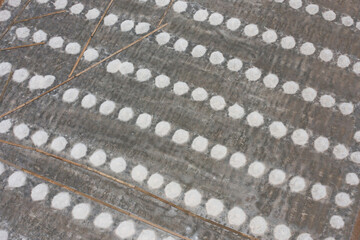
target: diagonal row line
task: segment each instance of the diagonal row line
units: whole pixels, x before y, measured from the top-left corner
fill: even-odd
[[[62,188],[89,199],[95,202],[110,208],[121,213],[126,215],[134,219],[149,225],[153,227],[185,240],[191,240],[191,239],[181,235],[168,229],[161,226],[150,221],[133,214],[132,213],[120,208],[96,198],[89,195],[85,193],[79,191],[73,188],[56,181],[53,180],[31,171],[26,169],[6,160],[0,158],[0,162],[2,162],[8,165],[24,172],[35,177],[45,181],[53,184]]]
[[[132,184],[126,182],[117,178],[90,167],[70,160],[36,148],[23,145],[8,141],[0,139],[0,143],[1,143],[37,152],[44,155],[67,163],[86,170],[99,175],[115,182],[140,192],[155,199],[171,206],[181,211],[190,216],[201,220],[207,223],[211,224],[240,236],[244,237],[251,240],[258,240],[253,237],[231,228],[211,220],[196,214],[160,197]]]
[[[33,98],[9,111],[1,115],[0,114],[0,119],[30,104],[45,95],[64,85],[114,56],[139,42],[158,31],[168,24],[161,25],[167,13],[174,1],[172,0],[160,20],[156,29],[126,46],[111,54],[107,57],[83,70],[77,74],[73,75],[82,57],[88,46],[98,29],[106,14],[110,8],[114,0],[110,0],[110,1],[101,18],[87,41],[75,63],[68,77],[68,79],[47,91]],[[95,173],[116,182],[143,193],[167,204],[191,216],[229,231],[249,239],[256,239],[224,225],[223,225],[195,214],[153,194],[141,188],[118,179],[92,168],[86,166],[46,152],[38,149],[0,140],[3,143],[38,152],[42,154],[68,163]],[[87,195],[76,190],[68,187],[60,183],[55,182],[25,169],[22,169],[23,171],[47,181],[51,182],[61,187],[68,189],[68,190],[88,198],[94,201],[100,201],[99,203],[112,208],[121,212],[125,210],[123,210],[106,203],[101,203],[101,200],[97,200],[91,196]],[[15,18],[8,28],[3,34],[0,39],[7,33],[11,26],[19,22],[23,22],[48,16],[49,16],[67,11],[59,11],[27,19],[16,21],[31,0],[28,0],[21,12]],[[188,239],[188,238],[181,236],[155,224],[156,226],[144,219],[142,220],[146,223],[179,237],[183,239]],[[127,212],[127,215],[138,217],[131,213]]]
[[[73,80],[83,74],[95,67],[106,61],[116,55],[123,51],[140,42],[144,39],[158,31],[166,26],[168,24],[164,24],[145,35],[124,47],[111,54],[107,57],[98,62],[93,64],[87,68],[80,72],[74,75],[63,82],[59,84],[39,95],[23,103],[9,111],[1,115],[0,114],[0,119],[28,105],[42,97],[62,86]]]

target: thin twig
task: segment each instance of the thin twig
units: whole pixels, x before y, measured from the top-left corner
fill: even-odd
[[[34,46],[41,45],[45,44],[45,42],[42,42],[38,43],[31,44],[25,45],[23,45],[11,47],[0,49],[0,51],[12,50],[15,49],[29,47]]]
[[[1,33],[0,40],[1,40],[11,28],[15,23],[20,15],[22,14],[25,9],[29,4],[32,0],[28,0],[24,5],[22,9],[20,11],[15,17],[8,27],[5,30],[2,34]]]
[[[79,76],[95,67],[114,56],[134,45],[142,40],[158,31],[167,25],[168,24],[164,24],[151,32],[145,35],[126,46],[115,52],[107,57],[96,63],[90,66],[84,70],[74,75],[63,82],[55,86],[41,94],[35,97],[7,112],[1,115],[0,114],[0,119],[24,107],[35,101],[45,95],[49,93],[71,81]]]
[[[174,2],[174,0],[172,0],[169,4],[160,20],[157,26],[160,26],[162,23],[169,10]]]
[[[36,173],[26,169],[6,160],[0,158],[0,162],[2,162],[26,173],[42,180],[50,183],[60,187],[76,194],[82,196],[91,200],[97,203],[110,208],[121,213],[126,215],[134,219],[144,223],[160,230],[168,233],[172,235],[180,238],[186,240],[192,240],[188,238],[168,229],[136,215],[132,214],[132,213],[108,203],[101,200],[85,193],[79,191],[73,188],[61,183],[48,178]]]
[[[100,19],[95,28],[91,34],[85,45],[82,50],[73,67],[68,77],[71,77],[76,69],[84,53],[93,37],[97,31],[106,14],[110,8],[114,0],[110,0],[109,4],[108,5]]]
[[[57,11],[45,14],[30,18],[19,20],[14,23],[15,24],[16,24],[29,21],[31,20],[40,19],[45,17],[54,15],[62,13],[67,12],[67,10],[59,10],[61,11]]]
[[[87,166],[80,163],[76,162],[70,160],[44,151],[40,149],[19,144],[0,139],[0,143],[2,143],[13,146],[37,152],[46,156],[51,157],[86,170],[99,175],[115,182],[123,185],[129,188],[133,189],[164,203],[173,207],[181,211],[190,216],[201,220],[208,223],[236,234],[245,238],[253,240],[258,240],[253,237],[231,228],[211,220],[203,217],[181,207],[167,200],[157,196],[154,194],[132,184],[128,183],[124,181],[102,172],[93,168]]]
[[[1,102],[4,96],[8,85],[13,75],[13,71],[11,71],[7,80],[4,86],[0,96],[0,102]]]

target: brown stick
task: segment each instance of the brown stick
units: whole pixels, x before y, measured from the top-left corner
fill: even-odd
[[[143,36],[135,41],[115,52],[107,57],[96,63],[90,66],[84,70],[74,75],[63,82],[55,86],[41,94],[35,97],[7,112],[1,115],[0,114],[0,119],[24,107],[35,101],[45,95],[64,85],[69,82],[88,71],[95,67],[114,56],[134,45],[142,40],[158,31],[167,25],[168,24],[164,24],[151,32]]]
[[[169,4],[161,18],[157,26],[160,26],[168,12],[174,2],[174,0],[172,0]]]
[[[58,182],[26,169],[16,165],[6,160],[0,158],[0,162],[2,162],[26,173],[42,180],[50,183],[60,187],[76,194],[82,196],[91,200],[97,203],[110,208],[121,213],[126,215],[134,219],[149,225],[160,230],[168,233],[172,235],[180,238],[186,240],[192,240],[188,238],[168,229],[152,222],[143,218],[140,217],[120,208],[108,203],[84,193],[77,190],[73,188]]]
[[[45,42],[41,42],[39,43],[30,44],[26,45],[23,45],[11,47],[0,49],[0,51],[4,51],[16,49],[21,48],[29,47],[34,46],[41,45],[45,44]]]
[[[84,53],[93,37],[97,31],[106,14],[110,8],[114,0],[110,0],[109,4],[108,5],[100,19],[95,28],[91,34],[85,45],[82,50],[73,67],[68,77],[71,77],[76,69]]]
[[[164,203],[169,205],[181,211],[190,216],[201,220],[205,222],[226,230],[251,240],[258,240],[253,237],[231,228],[211,220],[203,217],[181,207],[167,200],[157,196],[147,191],[146,190],[124,181],[102,172],[93,168],[87,166],[53,154],[43,151],[43,150],[15,143],[0,139],[0,143],[2,143],[13,146],[37,152],[46,156],[51,157],[86,170],[99,175],[115,182],[123,185],[129,188],[133,189]]]
[[[28,6],[31,1],[32,0],[28,0],[24,5],[23,7],[13,20],[10,24],[1,35],[0,37],[0,41],[2,39],[11,28],[15,23],[18,18],[23,12],[27,6]]]
[[[360,211],[359,209],[355,222],[352,232],[350,240],[359,240],[360,238]]]
[[[0,96],[0,102],[1,102],[4,96],[8,85],[13,75],[13,71],[10,72],[12,73],[10,73],[8,78],[4,86]]]
[[[16,24],[29,21],[31,20],[40,19],[45,17],[54,15],[62,13],[67,12],[67,10],[59,10],[61,11],[57,11],[45,14],[30,18],[19,20],[14,23],[15,24]]]

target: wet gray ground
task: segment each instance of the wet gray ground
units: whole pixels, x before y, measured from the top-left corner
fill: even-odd
[[[330,235],[338,239],[350,239],[359,209],[360,187],[345,184],[345,175],[349,172],[359,173],[359,165],[347,160],[337,161],[331,153],[319,154],[311,147],[299,147],[294,145],[289,135],[278,141],[268,134],[268,123],[275,119],[286,123],[290,131],[298,128],[311,129],[310,143],[316,136],[325,135],[332,141],[346,144],[352,153],[360,147],[352,138],[359,127],[360,78],[351,71],[321,62],[317,57],[306,57],[293,50],[284,50],[277,44],[266,45],[259,36],[249,39],[239,32],[231,33],[224,25],[216,26],[192,21],[192,13],[177,14],[170,10],[164,21],[170,24],[164,30],[172,35],[187,39],[190,46],[201,44],[211,49],[220,51],[226,56],[238,57],[268,72],[276,73],[281,80],[293,80],[304,86],[310,86],[322,93],[334,93],[337,98],[353,102],[355,106],[354,113],[348,116],[313,103],[305,103],[299,95],[283,95],[280,84],[275,90],[265,88],[261,82],[252,83],[246,80],[244,73],[232,73],[224,66],[214,66],[205,58],[195,59],[190,56],[191,46],[183,53],[174,51],[171,44],[160,47],[152,36],[118,55],[118,59],[132,61],[135,66],[149,68],[154,74],[166,74],[173,81],[183,81],[192,86],[203,86],[211,95],[220,94],[230,103],[238,102],[247,107],[248,111],[257,110],[264,114],[266,124],[258,129],[249,127],[245,120],[235,121],[227,117],[225,111],[214,112],[207,103],[191,102],[189,93],[184,97],[175,96],[171,91],[155,88],[153,82],[136,83],[134,74],[128,76],[106,73],[107,62],[89,71],[73,81],[9,116],[17,123],[25,122],[33,130],[44,129],[51,134],[49,142],[58,135],[66,136],[70,146],[77,142],[87,143],[89,153],[101,148],[115,156],[122,155],[127,159],[128,166],[125,172],[117,175],[110,171],[108,164],[98,169],[145,188],[147,184],[139,185],[130,178],[131,169],[139,163],[145,163],[150,173],[160,172],[165,178],[165,182],[176,181],[182,184],[184,192],[192,188],[198,189],[206,200],[213,197],[223,200],[226,209],[216,221],[227,226],[226,212],[236,205],[242,206],[250,219],[258,215],[265,217],[269,225],[269,231],[262,239],[273,239],[272,231],[277,224],[285,224],[291,228],[294,240],[299,233],[308,232],[316,239],[324,239]],[[37,153],[1,144],[0,157],[126,210],[187,237],[195,239],[242,239],[241,237],[188,215],[154,199],[86,171]],[[261,30],[265,26],[306,41],[360,58],[360,32],[324,21],[320,16],[311,16],[302,11],[293,10],[286,4],[277,4],[270,1],[238,1],[198,0],[191,4],[192,9],[201,6],[223,14],[226,18],[238,17],[248,22],[256,22]],[[272,187],[265,176],[257,180],[247,175],[247,167],[236,171],[228,165],[229,157],[218,162],[205,155],[191,150],[189,145],[180,146],[170,141],[170,137],[160,138],[154,134],[154,123],[148,131],[135,126],[136,117],[130,124],[117,121],[118,110],[124,106],[130,106],[134,109],[154,115],[153,123],[164,119],[179,128],[207,137],[212,145],[218,143],[227,146],[230,152],[243,151],[251,161],[260,160],[270,169],[281,168],[290,176],[301,175],[312,183],[320,182],[330,187],[329,199],[319,202],[312,201],[310,189],[301,194],[290,193],[288,186]],[[14,240],[24,236],[28,239],[115,239],[115,235],[110,231],[100,231],[93,227],[91,218],[86,223],[72,220],[70,212],[58,212],[50,209],[50,200],[46,203],[33,203],[29,197],[30,187],[12,191],[6,188],[6,176],[2,175],[0,202],[0,225],[9,230]],[[56,84],[65,80],[77,58],[43,44],[43,46],[0,52],[0,61],[10,61],[16,69],[26,67],[29,71],[44,75],[51,74],[56,76]],[[81,15],[63,14],[20,24],[31,29],[42,29],[50,36],[59,36],[84,45],[97,21],[88,21],[84,16],[86,11],[95,7],[102,11],[108,3],[104,1],[82,1],[86,8]],[[109,12],[127,19],[150,22],[154,28],[166,8],[157,8],[152,1],[142,4],[135,0],[116,0]],[[136,33],[122,33],[117,25],[110,27],[101,27],[90,44],[100,52],[100,59],[137,39]],[[30,92],[27,80],[20,84],[10,82],[0,108],[1,114],[42,92],[38,90]],[[70,105],[61,101],[63,91],[71,87],[81,88],[80,99],[89,92],[96,94],[99,101],[95,108],[88,110],[82,108],[79,101]],[[319,5],[359,18],[360,5],[355,2],[319,1]],[[34,3],[23,13],[23,18],[39,15],[54,10],[50,3],[43,5]],[[353,205],[343,209],[335,207],[334,196],[341,191],[351,194]],[[99,115],[100,99],[110,99],[118,105],[115,112],[109,116]],[[13,28],[0,43],[0,48],[25,44],[16,39]],[[329,219],[334,213],[344,217],[345,227],[340,230],[331,229]],[[9,133],[0,138],[32,146],[30,138],[20,141]],[[204,201],[201,208],[192,211],[206,218]],[[237,230],[251,235],[247,222]],[[81,60],[77,71],[91,65]],[[60,156],[71,158],[69,146]],[[1,77],[0,88],[4,86],[7,76]],[[163,190],[152,192],[164,198]],[[0,23],[0,29],[4,30],[8,23]],[[42,149],[51,152],[48,144]],[[117,212],[119,220],[125,217]],[[175,204],[183,205],[180,199]]]

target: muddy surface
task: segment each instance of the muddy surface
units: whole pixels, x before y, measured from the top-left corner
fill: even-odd
[[[360,165],[348,159],[337,160],[332,153],[332,147],[341,143],[348,147],[350,154],[359,150],[359,144],[353,139],[360,126],[360,77],[349,68],[341,69],[334,62],[326,63],[317,58],[321,48],[331,48],[334,52],[350,55],[353,62],[360,57],[360,30],[325,21],[320,15],[311,16],[302,8],[296,11],[287,5],[266,0],[248,1],[197,0],[189,3],[187,11],[180,14],[170,9],[164,20],[169,25],[164,28],[172,37],[168,44],[159,47],[154,34],[116,56],[122,62],[128,61],[134,63],[135,69],[148,68],[152,73],[151,81],[137,82],[135,73],[127,75],[107,73],[108,60],[25,107],[0,120],[12,119],[14,125],[25,123],[30,127],[30,135],[21,141],[11,131],[0,135],[1,139],[32,147],[31,133],[43,128],[49,135],[49,141],[39,148],[71,160],[71,146],[80,141],[88,146],[87,156],[77,161],[90,167],[89,156],[98,148],[108,153],[107,160],[98,170],[145,189],[159,197],[166,199],[163,188],[149,191],[146,181],[139,183],[131,178],[131,169],[139,164],[145,165],[150,174],[159,173],[164,177],[165,184],[175,180],[183,186],[181,196],[172,202],[200,216],[210,219],[228,227],[227,212],[235,206],[240,206],[247,214],[246,223],[234,229],[254,237],[248,224],[255,215],[265,217],[269,230],[258,239],[274,239],[273,231],[276,225],[285,224],[291,229],[293,240],[301,233],[310,233],[314,239],[336,238],[356,240],[355,222],[359,208],[360,186],[351,186],[344,181],[347,173],[360,174]],[[18,165],[109,203],[191,239],[247,239],[213,224],[207,223],[137,191],[85,170],[32,151],[0,144],[0,157]],[[95,216],[107,208],[96,203],[94,210],[87,221],[75,221],[71,216],[71,209],[76,203],[64,211],[56,211],[51,208],[51,198],[61,189],[55,186],[45,202],[31,202],[30,193],[36,179],[24,187],[12,190],[6,186],[9,173],[1,174],[0,213],[0,227],[8,230],[10,239],[113,239],[117,239],[114,231],[119,222],[128,217],[113,210],[114,224],[109,230],[98,230],[92,223]],[[41,29],[50,37],[61,36],[65,41],[63,49],[53,49],[47,44],[33,47],[0,52],[0,62],[10,62],[13,69],[26,68],[33,75],[52,75],[56,77],[52,87],[66,80],[78,56],[67,54],[64,49],[68,42],[77,42],[83,47],[100,18],[90,21],[84,16],[89,9],[96,8],[103,12],[109,1],[79,1],[86,7],[80,15],[66,13],[14,25],[0,43],[0,48],[31,43],[31,38],[18,40],[15,32],[17,27],[28,27],[32,33]],[[117,0],[108,12],[120,16],[115,26],[101,26],[89,45],[99,51],[99,58],[91,63],[81,60],[76,73],[139,38],[134,31],[122,32],[119,25],[125,18],[138,22],[149,22],[153,30],[167,7],[156,7],[155,1]],[[191,101],[191,91],[179,97],[171,90],[176,81],[186,82],[190,88],[204,87],[210,96],[222,95],[229,106],[237,103],[244,106],[246,114],[256,110],[264,115],[264,125],[258,128],[250,127],[245,118],[237,120],[228,117],[227,110],[214,111],[208,102]],[[298,44],[293,50],[284,50],[278,41],[274,44],[265,44],[260,34],[252,39],[243,34],[244,24],[256,23],[261,33],[268,28],[277,30],[280,38],[289,35],[302,42],[311,42],[318,48],[313,56],[300,55]],[[253,65],[262,69],[264,75],[274,73],[281,79],[275,89],[266,88],[261,80],[251,82],[247,80],[244,71],[234,72],[228,70],[226,64],[212,65],[208,59],[212,51],[221,51],[226,59],[241,58],[244,70]],[[5,113],[46,90],[28,90],[29,79],[21,83],[10,82],[0,106],[0,114]],[[213,26],[207,22],[195,22],[192,17],[197,8],[221,13],[225,18],[238,17],[242,20],[241,30],[230,32],[224,24]],[[309,132],[309,143],[301,147],[294,144],[289,133],[279,140],[269,135],[269,124],[274,121],[284,122],[290,134],[296,129],[303,128]],[[136,117],[125,123],[117,119],[119,110],[124,107],[134,108],[135,116],[145,112],[153,116],[150,128],[143,130],[136,126]],[[360,5],[355,1],[319,1],[314,1],[324,9],[328,8],[358,18]],[[281,85],[287,81],[296,81],[302,88],[313,87],[318,93],[317,102],[304,102],[300,91],[294,95],[284,94]],[[353,102],[354,112],[345,116],[336,108],[323,108],[319,102],[319,96],[326,94],[336,96],[336,103]],[[34,1],[24,12],[21,18],[27,18],[55,11],[52,1],[41,5]],[[193,188],[201,192],[203,200],[198,208],[187,208],[183,201],[184,193]],[[218,217],[208,217],[205,204],[210,197],[222,200],[224,209]],[[287,175],[285,184],[273,187],[267,179],[272,169],[282,169]],[[306,178],[307,189],[299,194],[291,192],[288,183],[294,175]],[[198,134],[209,139],[209,147],[205,154],[191,150],[191,142]],[[247,165],[239,170],[229,166],[230,155],[238,151],[246,153]],[[327,199],[314,201],[311,194],[311,186],[319,182],[328,187]],[[253,178],[248,173],[249,163],[260,160],[266,167],[266,173],[260,178]],[[109,164],[111,159],[122,155],[127,161],[127,170],[118,174],[111,171]],[[186,129],[190,134],[190,141],[183,146],[170,141],[175,129]],[[217,162],[208,155],[215,144],[225,145],[229,151],[227,157]],[[316,152],[312,144],[318,136],[326,136],[330,142],[330,149],[324,153]],[[66,150],[56,154],[51,148],[51,141],[58,136],[64,136],[69,141]],[[344,209],[336,206],[334,198],[339,191],[349,193],[353,203]],[[154,132],[158,121],[169,121],[173,127],[169,136],[159,137]],[[70,88],[80,89],[78,100],[71,104],[62,102],[63,93]],[[171,84],[163,90],[154,86],[154,77],[165,73],[171,80]],[[107,116],[99,114],[100,104],[106,100],[115,101],[115,111]],[[96,95],[97,103],[92,109],[83,109],[81,99],[89,93]],[[191,49],[198,44],[206,46],[208,50],[204,58],[191,58]],[[345,226],[341,229],[331,228],[329,221],[332,215],[342,215]],[[174,51],[173,44],[180,37],[190,42],[185,52]],[[146,228],[155,229],[160,240],[168,234],[140,222],[137,234]],[[9,9],[14,17],[21,7],[9,7],[6,0],[1,9]],[[5,85],[8,74],[0,78],[1,90]],[[0,23],[1,32],[7,27],[10,21]],[[76,2],[70,0],[66,10]]]

